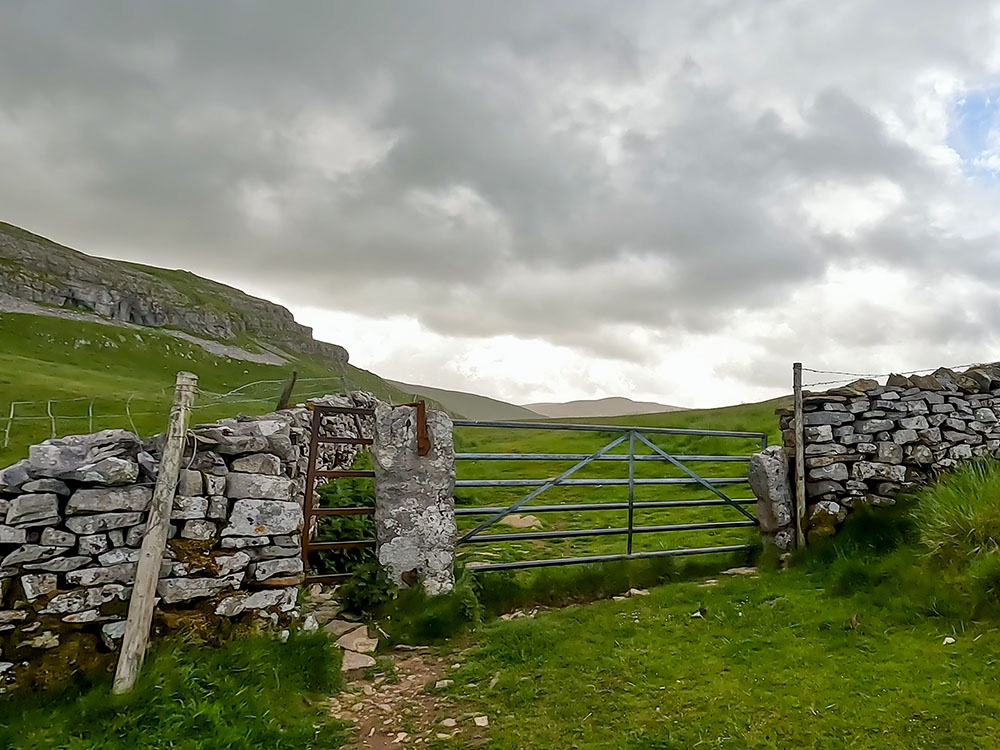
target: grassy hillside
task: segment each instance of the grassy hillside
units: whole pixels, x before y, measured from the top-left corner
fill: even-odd
[[[432,399],[444,406],[452,414],[475,420],[516,420],[539,419],[540,415],[527,408],[480,395],[394,381],[387,381],[393,386],[406,393],[419,397]]]
[[[262,413],[275,408],[283,383],[295,369],[299,378],[295,398],[359,388],[398,402],[407,396],[373,374],[350,365],[339,367],[320,357],[300,357],[283,366],[263,365],[210,354],[200,347],[153,328],[129,329],[111,325],[24,314],[0,314],[0,467],[25,456],[28,445],[51,436],[53,415],[57,434],[62,435],[114,427],[130,428],[133,423],[140,433],[151,434],[164,429],[176,371],[189,370],[199,375],[201,392],[194,411],[195,421],[207,421],[238,413]],[[12,402],[31,402],[15,404],[15,419],[9,425],[9,444],[2,448]]]

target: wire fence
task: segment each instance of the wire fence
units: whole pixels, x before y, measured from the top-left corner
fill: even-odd
[[[125,428],[141,435],[154,434],[164,429],[173,397],[173,385],[150,390],[122,393],[112,396],[85,396],[0,402],[0,452],[13,452],[46,439],[113,428]],[[199,389],[192,410],[192,423],[213,421],[242,412],[260,414],[276,408],[289,379],[254,380],[223,392]],[[357,390],[372,390],[372,384],[359,382],[345,374],[331,376],[298,378],[291,396],[291,403],[301,403],[308,399]],[[393,392],[377,388],[379,396],[392,402]]]
[[[830,370],[816,369],[803,366],[801,371],[817,375],[835,375],[846,376],[838,379],[828,380],[802,384],[804,389],[819,386],[827,386],[847,384],[861,378],[879,380],[895,375],[907,376],[932,373],[943,367],[939,365],[934,367],[884,373],[866,373],[850,372],[839,370]],[[980,362],[957,365],[945,366],[945,368],[957,371],[975,367],[985,364]]]

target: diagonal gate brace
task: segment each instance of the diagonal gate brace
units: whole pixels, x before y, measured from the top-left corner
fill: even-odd
[[[646,445],[662,457],[683,471],[690,477],[694,479],[756,524],[760,524],[754,515],[752,515],[713,485],[705,480],[682,463],[652,443],[640,433],[636,433],[637,437]]]
[[[550,480],[543,485],[500,512],[495,514],[467,533],[458,540],[456,544],[462,544],[467,542],[474,536],[495,523],[507,515],[519,509],[525,504],[572,474],[579,469],[603,455],[627,439],[627,433],[620,436],[593,454],[582,460],[572,467],[555,478]]]

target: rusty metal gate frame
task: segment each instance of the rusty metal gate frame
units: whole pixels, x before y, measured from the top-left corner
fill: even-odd
[[[324,444],[373,446],[374,437],[364,437],[361,421],[362,416],[374,418],[375,410],[369,407],[344,407],[310,403],[306,406],[312,411],[312,415],[307,474],[303,507],[302,556],[305,573],[304,583],[322,582],[327,583],[342,582],[352,577],[353,573],[309,574],[309,554],[313,551],[376,548],[376,539],[317,542],[311,541],[313,519],[325,516],[374,516],[374,507],[348,507],[332,508],[315,505],[315,492],[317,480],[327,478],[359,477],[374,478],[374,470],[334,470],[317,468],[319,446]],[[430,444],[426,421],[426,406],[423,400],[411,403],[397,404],[392,407],[408,406],[416,408],[416,438],[418,455],[423,456],[429,454]],[[357,436],[322,436],[323,417],[331,415],[352,415],[357,431]]]
[[[686,463],[749,461],[749,456],[739,455],[706,456],[698,455],[672,455],[651,442],[644,434],[728,437],[760,440],[762,450],[768,446],[766,433],[754,432],[573,424],[455,420],[455,427],[473,427],[565,430],[621,433],[591,455],[567,454],[457,453],[456,460],[488,461],[493,460],[578,461],[570,468],[552,479],[474,480],[456,480],[456,487],[538,487],[507,507],[456,507],[456,516],[490,516],[458,539],[457,545],[481,543],[625,535],[627,540],[625,553],[497,563],[470,564],[468,569],[478,571],[510,570],[655,557],[696,555],[749,549],[747,544],[633,552],[633,534],[758,526],[758,520],[742,506],[756,503],[755,498],[732,499],[715,485],[747,483],[747,477],[703,477]],[[522,532],[482,535],[482,531],[491,527],[506,516],[522,508],[535,513],[568,511],[579,512],[627,510],[627,527],[621,527],[560,531]],[[635,509],[660,509],[725,505],[733,507],[748,520],[648,526],[634,526]],[[570,504],[527,506],[530,501],[555,486],[603,486],[627,485],[627,502]],[[712,492],[718,499],[634,502],[634,488],[638,485],[671,485],[698,484]],[[623,479],[569,479],[571,475],[592,462],[607,460],[628,461],[628,477]],[[635,478],[634,467],[637,461],[667,462],[688,475],[683,478]],[[636,440],[653,450],[654,455],[635,455]],[[611,450],[627,441],[628,454],[610,454]]]

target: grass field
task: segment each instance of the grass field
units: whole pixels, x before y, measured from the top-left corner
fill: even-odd
[[[615,438],[619,433],[568,431],[546,429],[458,427],[456,431],[456,451],[463,453],[548,453],[590,455]],[[780,439],[774,414],[778,400],[716,409],[586,420],[590,424],[765,432],[771,444]],[[551,487],[517,512],[522,515],[534,514],[544,527],[525,531],[539,531],[620,528],[627,525],[627,510],[532,512],[532,506],[627,501],[627,487],[621,485]],[[460,557],[466,563],[540,559],[625,552],[626,536],[603,536],[562,540],[489,542],[461,547]],[[573,466],[576,461],[466,460],[458,462],[458,479],[545,479],[555,477]],[[633,551],[643,551],[739,544],[757,536],[751,528],[728,528],[636,534],[633,543]],[[672,455],[747,456],[761,448],[759,439],[706,436],[649,435],[650,441]],[[747,520],[735,508],[720,506],[635,510],[634,526],[654,526],[713,522],[741,522]],[[455,498],[458,508],[510,506],[533,488],[458,488]],[[642,485],[635,488],[635,502],[716,499],[708,489],[696,484]],[[626,479],[629,473],[626,460],[592,462],[571,476],[575,479]],[[746,462],[690,462],[690,466],[704,477],[746,477]],[[635,464],[636,478],[686,478],[684,472],[664,461],[640,461]],[[732,500],[753,498],[747,483],[718,485]],[[487,516],[460,516],[460,529],[470,529]],[[498,524],[484,534],[509,534],[520,530]],[[627,456],[627,443],[614,448],[608,455]],[[636,454],[651,456],[653,451],[637,442]]]
[[[1000,742],[1000,673],[997,669],[1000,636],[995,621],[976,622],[933,615],[916,602],[908,612],[905,591],[885,598],[831,595],[821,574],[791,570],[755,578],[722,577],[717,586],[677,583],[654,588],[649,596],[596,603],[543,613],[535,618],[493,622],[478,631],[473,648],[453,658],[462,666],[453,672],[449,695],[471,702],[490,716],[489,749],[523,750],[559,747],[593,750],[660,750],[690,748],[996,748]]]
[[[360,388],[399,402],[406,396],[370,373],[349,365],[343,369],[319,358],[301,357],[283,366],[264,365],[210,354],[199,346],[150,328],[136,329],[27,314],[0,314],[0,467],[24,457],[28,446],[51,436],[50,408],[54,416],[57,435],[63,435],[113,427],[130,429],[132,424],[144,436],[164,430],[177,370],[190,370],[199,376],[201,391],[193,413],[194,421],[205,422],[239,413],[261,413],[274,409],[281,391],[281,382],[269,382],[243,389],[224,398],[220,395],[257,381],[285,381],[295,369],[300,379],[294,396],[318,395]],[[15,405],[15,420],[10,424],[9,445],[2,447],[12,402],[28,402]],[[126,403],[133,419],[126,415]]]

